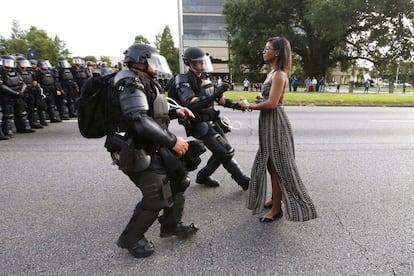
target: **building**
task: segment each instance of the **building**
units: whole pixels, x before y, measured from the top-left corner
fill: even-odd
[[[229,51],[227,41],[227,34],[225,28],[225,17],[222,13],[225,0],[181,0],[182,6],[182,46],[183,50],[189,47],[199,47],[209,54],[212,60],[214,71],[212,75],[220,76],[225,79],[230,78],[228,62],[229,64]]]

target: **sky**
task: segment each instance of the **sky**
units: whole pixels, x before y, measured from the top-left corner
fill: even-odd
[[[0,36],[10,39],[13,18],[18,21],[21,30],[29,30],[33,26],[46,32],[48,36],[52,38],[56,35],[66,44],[66,48],[75,56],[85,56],[90,55],[98,57],[103,56],[122,56],[123,51],[133,44],[135,36],[142,35],[154,46],[156,35],[164,30],[165,26],[169,26],[176,47],[178,47],[178,21],[177,0],[123,0],[111,1],[106,4],[100,1],[74,0],[69,1],[49,0],[34,1],[30,0],[21,0],[17,1],[2,1],[1,5],[0,28]]]

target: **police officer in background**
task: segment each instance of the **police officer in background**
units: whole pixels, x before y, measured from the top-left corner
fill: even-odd
[[[148,45],[140,44],[134,44],[124,51],[126,68],[118,72],[114,78],[114,88],[111,101],[116,111],[112,116],[114,134],[108,135],[105,145],[115,163],[134,183],[142,191],[142,199],[137,205],[129,222],[120,236],[117,243],[119,247],[125,248],[134,256],[138,258],[150,256],[154,251],[154,246],[152,242],[147,240],[144,235],[157,218],[161,225],[160,237],[178,236],[182,238],[187,238],[193,235],[198,229],[193,223],[186,225],[181,222],[185,201],[184,192],[191,182],[186,173],[180,175],[178,179],[171,179],[172,167],[181,161],[180,156],[185,156],[189,148],[189,144],[181,137],[176,136],[168,130],[170,118],[185,117],[193,117],[192,112],[186,108],[168,110],[167,102],[162,90],[156,79],[158,72],[171,73],[165,58],[157,53],[156,49]],[[161,209],[164,213],[158,218]]]
[[[79,89],[82,87],[85,82],[91,75],[86,67],[83,63],[81,58],[77,57],[74,57],[73,60],[73,64],[71,68],[71,73],[72,71],[73,78],[77,85]]]
[[[28,116],[29,122],[31,127],[36,129],[39,128],[43,128],[42,124],[40,123],[38,111],[38,107],[39,103],[43,100],[42,98],[41,91],[37,84],[34,73],[31,69],[32,68],[30,63],[25,57],[19,56],[16,59],[17,68],[15,69],[18,71],[26,85],[26,89],[23,92],[23,99],[25,102],[27,108],[26,109]]]
[[[38,61],[36,73],[36,80],[43,90],[45,97],[47,108],[46,106],[47,113],[49,116],[50,122],[55,123],[62,121],[58,110],[56,105],[55,98],[60,91],[58,90],[56,77],[53,73],[51,69],[51,65],[48,60],[39,59]],[[46,112],[40,112],[38,116],[42,116],[46,117]]]
[[[209,57],[200,48],[194,47],[188,47],[183,54],[183,61],[189,68],[187,73],[177,75],[175,81],[178,91],[179,103],[193,111],[196,117],[185,124],[187,134],[203,141],[205,145],[212,153],[205,167],[200,170],[197,175],[196,183],[212,187],[220,186],[218,182],[210,177],[221,164],[228,171],[239,186],[244,190],[248,189],[250,179],[242,170],[234,158],[234,148],[230,145],[225,136],[225,133],[231,131],[228,127],[222,123],[219,117],[219,111],[214,109],[215,102],[225,107],[242,110],[237,103],[225,97],[222,93],[228,89],[228,84],[223,84],[215,88],[209,78],[206,77],[205,72],[212,71],[212,65]]]
[[[76,117],[75,104],[76,97],[78,96],[80,91],[78,86],[73,77],[71,70],[71,66],[67,60],[67,59],[61,56],[57,61],[57,65],[56,69],[58,78],[58,88],[60,92],[57,96],[56,101],[60,115],[62,120],[68,120],[72,117]]]
[[[26,88],[26,85],[19,73],[15,69],[16,65],[14,56],[4,55],[2,58],[2,66],[0,69],[1,79],[0,84],[2,92],[1,95],[1,102],[3,115],[2,122],[2,132],[10,138],[13,137],[13,121],[17,132],[26,133],[34,132],[29,123],[25,109],[25,103],[22,97],[23,93]]]

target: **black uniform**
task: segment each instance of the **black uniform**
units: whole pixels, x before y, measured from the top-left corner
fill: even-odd
[[[56,105],[55,99],[56,95],[57,87],[56,83],[57,81],[55,76],[50,69],[43,65],[42,61],[39,61],[39,65],[36,71],[36,79],[38,83],[41,87],[46,98],[45,97],[47,108],[47,112],[49,116],[50,122],[61,122],[61,118]]]
[[[56,102],[61,118],[62,119],[67,120],[71,117],[76,117],[75,102],[79,94],[79,88],[73,77],[70,65],[65,58],[59,56],[58,61],[58,65],[56,69],[56,73],[58,82],[57,84],[58,88],[62,93],[56,97]]]
[[[1,95],[1,102],[3,115],[2,122],[2,127],[3,133],[9,137],[13,137],[13,121],[17,132],[26,133],[35,132],[30,126],[27,116],[26,105],[22,97],[24,91],[26,86],[22,78],[18,72],[13,68],[6,70],[3,66],[0,69],[1,78],[2,82],[1,87],[2,92]]]
[[[234,149],[229,143],[225,136],[225,132],[231,131],[228,127],[222,124],[219,117],[219,111],[214,109],[214,103],[219,100],[225,90],[227,90],[228,86],[215,88],[210,80],[203,75],[200,79],[190,69],[187,73],[176,76],[177,89],[180,104],[191,109],[195,115],[195,119],[191,120],[186,126],[187,134],[203,141],[205,145],[212,153],[205,167],[198,172],[196,182],[200,184],[204,184],[208,186],[219,186],[218,182],[210,178],[210,177],[217,169],[221,164],[230,173],[232,177],[244,190],[248,189],[250,179],[242,170],[234,158]],[[224,107],[236,109],[240,109],[236,103],[227,98]],[[192,101],[194,97],[198,97],[197,101]]]
[[[108,135],[105,145],[115,163],[134,183],[142,192],[142,199],[136,206],[132,217],[118,240],[118,245],[123,248],[127,248],[134,257],[146,257],[153,253],[155,247],[143,235],[158,218],[161,225],[161,237],[176,235],[186,238],[190,236],[199,229],[193,224],[185,225],[181,223],[185,201],[184,192],[190,183],[187,168],[183,167],[182,159],[172,151],[177,139],[168,129],[170,118],[176,118],[176,110],[169,110],[166,98],[161,94],[162,89],[155,79],[145,78],[140,75],[137,70],[129,68],[118,72],[114,78],[114,87],[111,99],[112,105],[115,109],[112,116],[114,134]],[[130,47],[130,52],[138,51],[138,56],[131,60],[140,60],[141,50],[144,59],[156,51],[151,46],[138,44]],[[201,154],[205,149],[198,144],[198,151],[195,155]],[[159,217],[160,210],[163,210],[163,215]]]
[[[32,128],[43,128],[43,126],[40,122],[39,117],[39,111],[46,109],[46,105],[42,96],[40,88],[35,80],[35,76],[34,72],[27,67],[18,67],[17,69],[26,85],[26,88],[22,95],[26,105],[26,110],[28,114],[29,123]],[[41,117],[43,122],[44,118]]]

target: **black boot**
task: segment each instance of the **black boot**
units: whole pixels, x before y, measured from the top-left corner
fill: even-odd
[[[197,174],[196,181],[196,183],[205,185],[211,187],[218,187],[220,184],[215,180],[210,177],[217,169],[220,165],[221,161],[213,156],[211,156],[207,163],[205,167],[200,170]]]
[[[69,108],[65,105],[62,105],[58,106],[58,108],[61,120],[70,120],[68,109]]]
[[[223,167],[230,173],[232,178],[236,181],[238,185],[242,187],[243,190],[248,190],[250,179],[251,178],[246,175],[245,175],[238,163],[234,159],[230,159],[230,160],[223,162]]]
[[[77,117],[77,115],[74,104],[72,103],[73,104],[69,104],[68,109],[69,113],[69,117],[73,118]]]
[[[38,129],[44,128],[43,127],[40,123],[39,117],[37,111],[36,111],[29,113],[29,121],[31,128]]]
[[[7,140],[10,138],[4,134],[0,125],[0,140]]]
[[[165,237],[176,236],[180,238],[188,238],[195,234],[199,229],[194,223],[186,225],[181,222],[182,217],[184,208],[185,200],[184,194],[182,192],[175,194],[173,205],[172,207],[164,208],[163,215],[158,218],[161,225],[160,237],[164,238]]]
[[[150,241],[149,241],[144,237],[143,237],[131,245],[127,244],[124,244],[122,240],[120,238],[117,242],[117,245],[122,248],[124,248],[128,250],[130,254],[137,258],[142,258],[147,257],[153,254],[155,250],[155,248],[154,244]]]
[[[46,120],[46,112],[43,110],[39,110],[38,113],[39,121],[42,126],[48,126],[48,124]]]
[[[49,118],[51,123],[63,122],[62,121],[60,117],[60,116],[59,112],[55,109],[53,108],[49,110]]]
[[[146,257],[150,255],[154,252],[154,245],[144,237],[144,234],[150,227],[157,218],[160,210],[148,210],[141,208],[142,203],[138,203],[134,211],[134,213],[129,222],[118,239],[117,244],[119,247],[128,249],[129,253],[135,257],[139,258]]]
[[[7,140],[10,138],[4,134],[2,128],[2,122],[0,125],[0,140]],[[4,121],[3,120],[3,115],[0,111],[0,122]]]
[[[22,112],[24,113],[16,114],[15,119],[15,121],[16,131],[20,133],[30,133],[35,132],[35,130],[31,128],[30,123],[27,117],[27,113],[26,112]]]
[[[4,114],[2,119],[1,126],[3,134],[9,139],[14,137],[13,132],[13,120],[14,116],[10,114]]]

